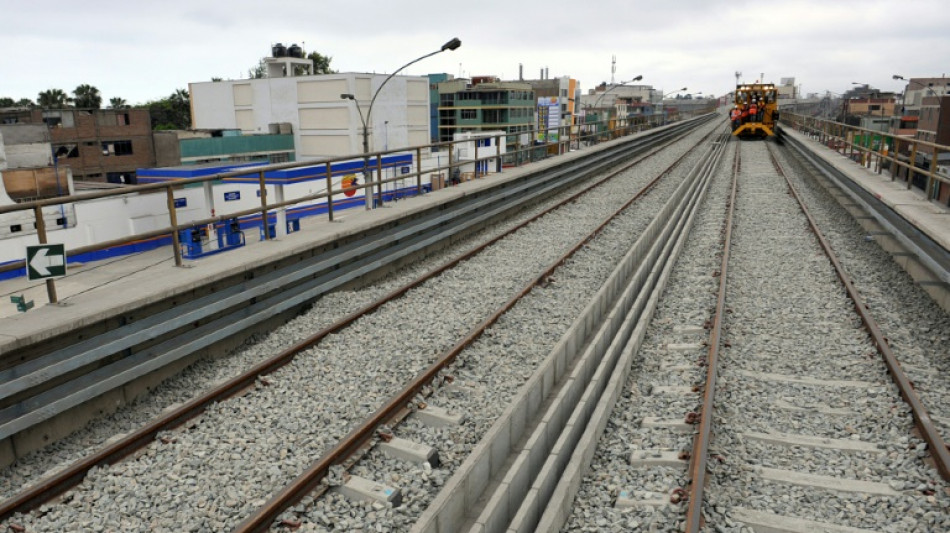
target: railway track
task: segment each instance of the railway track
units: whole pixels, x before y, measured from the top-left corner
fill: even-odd
[[[146,428],[138,435],[125,440],[147,442],[159,434],[159,441],[150,446],[147,451],[136,456],[134,460],[123,463],[113,464],[120,455],[127,454],[128,450],[105,450],[107,453],[96,460],[89,459],[85,465],[71,474],[62,474],[61,479],[69,479],[68,483],[75,483],[85,475],[86,479],[83,485],[97,483],[105,478],[114,478],[104,482],[108,485],[111,480],[114,488],[116,480],[127,479],[127,476],[138,474],[143,462],[151,463],[152,451],[156,454],[169,453],[174,454],[181,444],[181,453],[204,459],[222,459],[213,455],[212,451],[202,449],[203,444],[189,443],[197,446],[197,450],[184,447],[185,441],[192,441],[191,434],[196,433],[207,419],[236,417],[240,413],[250,413],[254,419],[252,408],[242,406],[245,399],[255,396],[269,395],[271,401],[289,403],[288,408],[294,412],[301,412],[301,406],[293,403],[300,401],[315,402],[319,405],[333,405],[343,399],[344,405],[339,405],[340,409],[329,409],[327,414],[317,414],[310,410],[302,410],[319,418],[322,430],[332,434],[351,427],[354,414],[366,411],[369,404],[363,397],[363,393],[367,393],[380,381],[386,381],[385,385],[390,386],[397,381],[416,375],[425,368],[422,364],[434,348],[439,349],[446,340],[438,341],[434,346],[428,338],[425,343],[416,344],[402,340],[401,334],[405,332],[400,326],[404,327],[411,323],[399,318],[398,299],[390,312],[390,316],[379,318],[383,313],[382,308],[377,306],[367,310],[376,312],[359,320],[362,322],[373,322],[369,325],[363,324],[363,328],[369,328],[369,333],[354,334],[363,336],[354,349],[364,352],[361,360],[363,376],[356,383],[349,386],[348,394],[335,397],[336,402],[321,397],[319,391],[307,386],[307,381],[290,384],[284,383],[284,372],[292,375],[312,369],[312,364],[320,364],[318,375],[311,378],[320,381],[325,380],[332,384],[335,374],[335,363],[345,361],[352,363],[348,357],[342,357],[333,343],[341,338],[337,328],[332,328],[321,335],[322,343],[317,348],[315,354],[307,354],[306,358],[299,358],[284,371],[258,380],[256,386],[252,377],[270,372],[277,366],[260,367],[250,374],[252,380],[248,382],[226,384],[227,394],[233,394],[247,386],[255,386],[253,393],[216,405],[209,404],[185,406],[177,411],[177,415],[171,416],[164,426]],[[540,250],[555,250],[563,246],[565,234],[573,234],[591,224],[591,213],[602,212],[591,208],[591,205],[610,204],[617,205],[620,197],[617,190],[604,192],[598,197],[590,199],[591,194],[570,201],[569,206],[572,214],[553,221],[561,224],[553,237],[544,237],[549,240],[541,243]],[[462,305],[462,313],[457,309],[452,311],[450,319],[445,312],[432,309],[421,313],[413,313],[411,324],[428,323],[453,330],[458,330],[458,324],[470,322],[479,314],[473,310],[483,304],[479,300],[493,300],[495,291],[506,293],[511,282],[500,279],[493,279],[489,289],[476,290],[477,298]],[[305,460],[321,449],[329,448],[328,443],[332,441],[332,436],[326,438],[316,435],[310,430],[303,441],[288,438],[287,442],[277,446],[277,455],[280,466],[276,467],[280,471],[275,477],[286,477],[282,470]],[[408,368],[404,370],[382,366],[373,359],[381,354],[372,347],[380,343],[389,342],[394,339],[404,345],[405,354],[404,363]],[[472,257],[460,264],[456,260],[433,279],[437,283],[454,276],[464,278],[469,275],[463,267],[471,267]],[[224,515],[232,517],[240,514],[221,508],[230,507],[231,500],[225,493],[224,501],[209,501],[207,497],[199,507],[213,507],[219,516]],[[418,394],[426,392],[427,385],[420,383],[406,397],[396,398],[397,411],[402,410],[408,400],[417,407],[419,406]],[[168,432],[169,428],[180,422],[186,413],[190,415],[205,409],[204,417],[189,423],[184,431]],[[8,512],[35,504],[40,496],[35,494],[18,499],[17,503],[7,502],[5,508]],[[246,500],[233,502],[244,510],[248,505],[257,503],[257,498],[268,495],[258,490],[249,489],[247,495],[241,495]],[[533,263],[540,259],[524,253],[524,244],[514,244],[514,249],[506,252],[526,263]],[[504,248],[506,241],[501,241],[493,247],[479,253],[477,257],[490,264],[499,264],[499,259],[492,256],[492,248]],[[86,508],[90,502],[81,494],[67,497],[66,507],[75,507]],[[218,440],[230,438],[238,439],[239,443],[229,442],[223,447],[238,446],[243,452],[252,442],[247,442],[246,438],[238,437],[225,432],[226,436],[214,437]],[[420,285],[414,289],[420,293],[417,297],[424,301],[432,299],[441,291],[426,288]],[[557,285],[557,278],[552,282],[550,274],[543,274],[540,278],[536,278],[528,284]],[[253,460],[243,457],[241,453],[233,453],[230,459],[243,467]],[[216,522],[212,517],[198,526],[214,529],[224,526],[227,522]],[[213,479],[210,483],[215,486],[226,487],[221,491],[229,494],[228,488],[240,489],[220,479]],[[637,212],[638,224],[644,227],[649,220],[649,214]],[[439,378],[436,386],[448,380],[443,371],[437,369],[434,374]],[[381,422],[371,422],[367,436],[374,438],[373,433]],[[144,487],[145,491],[150,493],[152,501],[159,502],[163,499],[151,493],[153,487]],[[669,178],[660,182],[660,186],[670,188],[673,180]],[[587,236],[579,241],[579,249],[589,245]],[[656,196],[662,198],[665,193],[659,191],[647,195],[646,199]],[[440,411],[431,406],[422,410],[429,414]],[[149,527],[168,527],[169,524],[157,524],[150,522]],[[282,416],[266,410],[271,417],[282,420]],[[464,388],[464,380],[454,380],[459,388]],[[515,234],[530,233],[531,225]],[[299,447],[299,460],[288,459],[288,455],[297,455]],[[171,466],[172,475],[178,477],[178,468]],[[541,239],[537,236],[533,237],[527,238],[537,244]],[[393,373],[392,380],[382,379],[389,372]],[[154,451],[164,447],[171,450],[166,452]],[[467,344],[470,340],[464,339],[457,344]],[[400,295],[405,295],[409,288],[401,290]],[[288,426],[298,427],[297,423],[289,422]],[[345,331],[347,336],[352,334],[352,328]],[[302,344],[294,349],[298,351],[304,348]],[[293,431],[293,427],[286,427],[281,429]],[[621,186],[630,189],[631,184],[625,184]],[[119,527],[128,527],[128,524],[120,524]],[[492,277],[501,278],[496,272]],[[636,236],[636,230],[624,230],[630,231]],[[341,417],[339,421],[333,420],[334,417]],[[49,514],[41,510],[39,514]],[[615,183],[624,180],[611,180]],[[139,517],[141,513],[132,513]],[[62,490],[53,488],[54,492]],[[611,231],[611,227],[604,230]],[[300,361],[307,358],[307,362]],[[97,497],[91,501],[98,501]]]
[[[627,395],[611,416],[612,430],[601,445],[563,530],[581,530],[592,525],[665,531],[938,531],[950,526],[944,443],[926,422],[929,418],[895,364],[885,341],[874,341],[876,326],[857,294],[847,294],[844,287],[854,288],[846,273],[837,273],[821,246],[803,216],[782,176],[783,171],[764,143],[742,143],[741,165],[737,155],[733,201],[724,192],[710,195],[737,212],[725,218],[721,265],[709,261],[710,235],[698,249],[706,253],[689,252],[680,276],[688,281],[689,291],[671,291],[645,344],[639,374],[628,383]],[[714,299],[710,281],[698,273],[714,272],[720,290]],[[710,331],[699,330],[700,319]]]
[[[512,183],[466,199],[449,209],[433,209],[408,221],[354,237],[345,242],[280,263],[265,271],[248,274],[228,285],[201,292],[189,302],[183,298],[157,305],[159,311],[143,317],[146,312],[124,314],[107,325],[98,325],[55,340],[52,344],[24,347],[0,357],[0,443],[35,428],[58,416],[72,416],[81,406],[161,369],[196,357],[267,326],[275,317],[292,316],[322,295],[365,278],[391,265],[398,265],[454,239],[458,239],[493,220],[508,216],[527,203],[543,198],[639,154],[649,153],[692,128],[696,123],[677,126],[625,144],[623,150],[600,152],[549,167],[542,175]]]

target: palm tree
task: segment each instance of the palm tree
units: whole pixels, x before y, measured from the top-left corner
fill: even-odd
[[[101,105],[102,99],[98,89],[93,86],[86,84],[81,84],[73,92],[75,96],[74,102],[76,108],[84,108],[99,109]]]
[[[68,103],[73,100],[61,89],[48,89],[50,90],[39,92],[37,103],[40,107],[48,109],[54,108],[59,109],[66,107]]]
[[[110,107],[113,109],[123,109],[129,107],[125,99],[118,97],[111,97],[110,100]]]

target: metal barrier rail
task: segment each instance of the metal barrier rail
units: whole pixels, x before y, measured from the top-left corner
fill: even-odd
[[[168,227],[67,250],[69,256],[102,250],[135,241],[171,235],[173,242],[175,265],[183,266],[179,231],[190,227],[225,223],[230,218],[259,215],[264,225],[269,212],[307,202],[326,199],[329,221],[334,220],[334,203],[333,196],[353,189],[362,190],[367,197],[367,209],[371,209],[373,196],[380,206],[383,202],[383,185],[414,178],[417,195],[423,191],[422,177],[447,171],[449,175],[464,166],[474,165],[474,177],[479,177],[480,163],[496,162],[496,173],[502,172],[502,160],[513,161],[517,166],[553,155],[560,155],[580,147],[582,140],[590,144],[633,134],[662,125],[662,115],[632,119],[613,119],[588,124],[560,126],[556,128],[536,128],[514,135],[506,133],[485,137],[494,140],[495,150],[484,150],[480,155],[477,142],[472,159],[454,160],[455,146],[472,140],[457,140],[385,151],[351,155],[312,161],[264,165],[251,170],[240,170],[155,184],[137,185],[114,189],[37,200],[0,207],[0,214],[32,210],[39,244],[46,244],[50,235],[43,214],[43,208],[142,193],[164,191],[167,197]],[[258,174],[260,207],[182,223],[177,220],[174,190],[217,180]],[[326,179],[326,191],[279,202],[269,202],[265,182],[265,172],[306,167],[325,164],[325,171],[313,177]],[[361,171],[366,178],[365,182],[354,186],[333,188],[333,165],[361,158],[365,161]],[[415,171],[395,178],[382,179],[381,158],[387,154],[415,152]],[[422,154],[447,150],[448,164],[422,169]],[[544,138],[546,141],[523,146],[518,139],[515,152],[501,153],[500,143],[527,134],[533,139]],[[27,262],[23,259],[0,266],[0,273],[25,268]],[[51,304],[56,302],[54,280],[46,280]],[[265,230],[262,235],[266,241],[271,236]],[[375,166],[368,164],[373,157],[378,162]],[[373,173],[380,177],[373,181]],[[549,135],[556,129],[557,135]]]
[[[921,140],[845,124],[839,122],[787,112],[781,114],[781,122],[816,138],[821,143],[852,159],[860,158],[862,164],[881,174],[886,167],[889,171],[892,181],[899,179],[905,182],[908,190],[914,185],[915,179],[926,177],[926,184],[921,187],[929,199],[946,201],[950,206],[950,175],[939,174],[938,169],[941,154],[950,155],[950,147]],[[918,159],[927,167],[918,166]]]

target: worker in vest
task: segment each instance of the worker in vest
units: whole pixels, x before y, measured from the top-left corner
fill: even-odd
[[[736,130],[740,124],[741,112],[736,105],[731,112],[730,117],[732,124],[732,131]]]
[[[755,100],[753,100],[749,107],[749,121],[756,121],[758,114],[758,108],[757,104]]]
[[[742,124],[746,123],[748,119],[749,107],[747,106],[743,106],[740,110],[740,124]]]

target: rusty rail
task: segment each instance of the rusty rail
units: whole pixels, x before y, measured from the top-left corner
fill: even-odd
[[[733,168],[733,179],[726,219],[724,223],[723,252],[719,276],[720,280],[714,317],[712,322],[708,353],[706,360],[707,369],[698,435],[695,439],[690,464],[690,485],[688,496],[686,519],[686,532],[691,533],[698,533],[702,525],[702,507],[706,477],[707,458],[709,449],[716,386],[717,384],[719,347],[721,339],[722,321],[724,313],[729,261],[731,248],[731,240],[736,199],[738,175],[741,168],[739,153],[740,144],[736,142],[736,153]]]
[[[783,170],[777,159],[770,149],[770,155],[773,165],[786,181],[790,191],[795,198],[806,217],[812,230],[835,269],[867,331],[883,359],[894,382],[897,386],[903,399],[911,408],[915,423],[922,436],[927,443],[937,469],[945,481],[950,481],[950,450],[934,425],[928,413],[916,393],[909,379],[903,371],[880,328],[870,313],[866,304],[809,211],[800,195]]]

